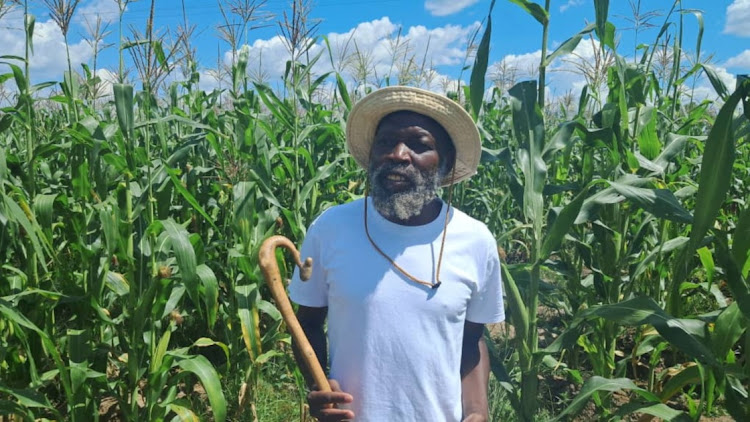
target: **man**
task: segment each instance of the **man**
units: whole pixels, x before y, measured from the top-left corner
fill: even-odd
[[[297,315],[324,369],[329,359],[333,393],[314,391],[307,395],[312,414],[322,421],[486,421],[488,417],[487,386],[489,375],[489,357],[483,337],[484,324],[504,320],[499,262],[495,240],[484,225],[442,201],[437,195],[437,189],[468,178],[476,172],[481,151],[479,134],[471,117],[456,103],[446,97],[416,88],[390,87],[373,92],[354,105],[347,123],[347,145],[354,159],[368,171],[369,197],[327,209],[310,227],[301,250],[302,258],[313,257],[313,272],[310,280],[302,283],[296,270],[290,288],[290,296],[299,306]]]

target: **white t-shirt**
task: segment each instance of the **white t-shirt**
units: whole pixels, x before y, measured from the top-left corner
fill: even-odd
[[[327,333],[329,349],[330,377],[338,380],[343,391],[352,394],[354,400],[350,407],[355,413],[357,422],[408,421],[460,421],[462,414],[460,368],[464,324],[466,320],[477,323],[496,323],[504,320],[499,261],[495,240],[484,224],[453,208],[447,230],[440,277],[442,284],[437,290],[410,281],[377,252],[366,237],[363,222],[363,199],[328,209],[311,225],[301,250],[302,258],[313,257],[313,272],[310,281],[301,282],[296,270],[289,289],[293,302],[310,307],[328,307]],[[432,282],[436,270],[447,206],[443,205],[440,216],[428,224],[420,226],[404,226],[393,223],[382,217],[368,199],[368,227],[374,242],[405,271],[422,280]]]

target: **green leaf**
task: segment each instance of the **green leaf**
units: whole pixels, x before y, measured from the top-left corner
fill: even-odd
[[[27,216],[22,207],[28,209],[28,205],[22,200],[20,206],[4,193],[0,193],[0,199],[3,199],[7,216],[18,224],[23,228],[30,240],[35,252],[39,257],[52,256],[51,247],[48,242],[37,222]],[[46,259],[41,259],[40,261],[44,268],[47,268]],[[1,207],[0,211],[3,211]]]
[[[610,184],[616,191],[641,208],[660,218],[666,219],[683,223],[692,223],[692,215],[681,205],[672,192],[666,189],[647,189],[616,182],[610,182]]]
[[[506,293],[511,320],[516,331],[516,338],[525,339],[527,335],[529,327],[529,314],[519,289],[512,275],[505,264],[501,264],[503,273],[502,280],[504,289]]]
[[[173,402],[168,405],[169,410],[175,413],[177,415],[171,419],[171,422],[200,422],[200,418],[191,410],[188,408],[174,404]]]
[[[200,297],[198,283],[199,279],[197,273],[195,252],[189,238],[187,230],[170,218],[167,220],[160,220],[168,236],[170,245],[172,250],[175,254],[182,279],[187,289],[188,294],[193,302],[200,303]]]
[[[741,84],[738,89],[730,96],[721,108],[707,139],[702,159],[698,190],[695,200],[694,217],[690,237],[690,247],[673,263],[673,280],[669,290],[667,310],[679,315],[681,297],[679,293],[679,285],[687,276],[688,269],[687,264],[694,250],[712,226],[725,200],[730,186],[736,151],[733,124],[734,111],[743,97],[747,95],[750,86]]]
[[[721,78],[718,74],[716,69],[712,66],[707,64],[701,64],[701,68],[702,67],[711,84],[716,92],[723,101],[726,101],[729,95],[729,91],[727,87]]]
[[[276,96],[272,89],[266,85],[255,83],[254,85],[259,97],[263,103],[268,108],[271,113],[279,122],[282,126],[290,130],[294,130],[294,126],[293,122],[295,121],[294,113],[290,106]]]
[[[709,284],[713,283],[715,271],[715,266],[714,262],[713,257],[710,250],[706,247],[703,247],[697,250],[700,260],[706,272],[706,279]]]
[[[50,409],[53,408],[46,396],[36,391],[29,389],[19,389],[7,387],[0,385],[0,392],[11,395],[17,400],[20,405],[27,407]]]
[[[40,194],[35,197],[34,202],[34,212],[38,222],[44,229],[51,229],[53,221],[54,208],[54,204],[57,194]]]
[[[682,9],[679,13],[686,14],[693,14],[696,18],[698,22],[698,31],[695,54],[696,52],[696,61],[700,63],[701,53],[701,48],[704,31],[704,23],[703,12],[697,9]]]
[[[664,402],[668,401],[675,395],[681,392],[683,388],[689,385],[695,385],[701,383],[701,377],[699,365],[693,363],[679,371],[678,373],[669,378],[669,379],[664,385],[660,393],[660,399]]]
[[[635,326],[650,324],[657,330],[662,337],[684,353],[707,364],[716,364],[716,358],[709,348],[705,345],[700,336],[705,333],[705,322],[692,319],[680,319],[672,317],[662,310],[660,306],[650,298],[644,297],[637,297],[617,304],[596,306],[584,312],[586,316],[597,316],[622,325]]]
[[[674,250],[681,249],[688,242],[689,238],[687,237],[677,237],[666,241],[659,244],[648,253],[645,258],[641,259],[630,277],[634,280],[638,279],[646,270],[650,264],[654,262],[659,255],[666,254]]]
[[[582,39],[584,35],[588,34],[595,30],[597,26],[593,23],[586,26],[585,28],[575,35],[562,43],[555,51],[547,56],[543,62],[543,66],[548,66],[557,58],[568,54],[575,50],[578,45]]]
[[[623,390],[637,390],[644,391],[640,387],[636,386],[634,382],[627,378],[622,378],[608,379],[598,376],[591,376],[584,384],[580,391],[571,401],[567,408],[562,411],[553,421],[564,420],[568,416],[574,416],[583,408],[593,394],[597,392],[611,392]]]
[[[219,297],[219,285],[216,276],[211,268],[204,264],[196,266],[196,271],[199,278],[200,278],[203,289],[203,296],[202,296],[206,309],[208,329],[211,330],[215,326],[219,305],[218,301]]]
[[[487,17],[487,22],[485,30],[477,50],[473,67],[470,79],[470,89],[472,112],[475,121],[478,121],[479,115],[482,107],[485,90],[485,77],[487,70],[490,47],[490,42],[492,27],[492,20],[491,16],[496,0],[492,0]]]
[[[555,250],[560,246],[564,237],[570,230],[579,214],[589,189],[587,187],[579,192],[573,200],[564,207],[553,223],[544,239],[539,260],[543,261]]]
[[[607,29],[607,25],[609,4],[609,0],[594,0],[595,12],[596,17],[595,21],[596,25],[596,34],[602,44],[607,46],[613,50],[615,49],[613,36],[609,36],[608,32],[615,32]]]
[[[244,285],[235,287],[235,293],[237,301],[238,313],[240,320],[243,340],[252,362],[253,360],[262,353],[262,344],[259,323],[259,319],[257,303],[257,285]]]
[[[639,117],[640,117],[639,125],[640,131],[637,135],[639,148],[640,153],[648,159],[653,160],[658,157],[661,151],[661,143],[658,138],[656,128],[657,112],[655,108],[650,106],[648,107],[643,107],[640,111]]]
[[[68,342],[69,368],[70,372],[72,393],[76,394],[87,381],[88,373],[88,358],[90,346],[88,340],[88,333],[84,330],[79,330],[67,329],[66,335]]]
[[[744,317],[738,305],[735,301],[729,307],[725,308],[717,318],[714,326],[714,330],[711,335],[713,350],[718,359],[725,359],[727,355],[740,338],[746,329]]]
[[[575,138],[573,136],[576,130],[580,128],[585,130],[580,123],[573,121],[562,123],[550,140],[544,147],[542,154],[545,162],[552,162],[556,153],[568,147]]]
[[[203,347],[216,346],[220,348],[225,352],[226,359],[228,363],[230,359],[230,353],[229,349],[227,345],[221,342],[215,341],[209,338],[205,337],[201,337],[193,343],[192,347]]]
[[[645,403],[634,402],[626,404],[616,411],[616,415],[621,417],[635,413],[650,415],[659,418],[664,421],[685,422],[691,422],[693,420],[687,413],[671,408],[665,404],[661,403],[654,404],[653,402]]]
[[[27,12],[24,16],[25,38],[26,36],[25,43],[29,46],[29,50],[32,56],[34,54],[33,39],[35,24],[35,16]]]
[[[165,167],[165,169],[169,175],[174,187],[189,204],[217,231],[221,231],[215,224],[213,220],[198,202],[192,194],[183,186],[181,181],[176,177],[177,170]]]
[[[120,234],[118,226],[120,221],[119,208],[111,206],[110,204],[104,204],[99,209],[99,219],[107,248],[107,252],[111,255],[113,255],[120,241]]]
[[[161,368],[163,361],[168,349],[171,336],[171,326],[168,326],[162,335],[155,350],[150,362],[149,371],[150,374],[155,374],[159,372]]]
[[[117,84],[113,84],[113,90],[115,103],[115,107],[119,126],[126,139],[131,139],[133,135],[135,120],[134,122],[133,97],[133,85]]]
[[[203,355],[198,355],[183,359],[178,359],[176,364],[183,370],[190,372],[198,376],[209,399],[213,416],[211,420],[222,422],[226,420],[227,406],[227,402],[224,396],[221,383],[218,375],[216,371],[209,361]],[[176,355],[178,358],[182,356]]]
[[[339,94],[345,106],[347,111],[351,110],[352,104],[345,81],[344,80],[339,73],[336,73],[337,86]]]
[[[109,288],[119,296],[123,296],[128,294],[130,290],[130,286],[125,278],[122,274],[111,271],[108,271],[105,280],[105,285]]]
[[[15,417],[20,418],[25,422],[33,422],[37,420],[36,416],[34,414],[31,410],[26,407],[22,406],[16,402],[8,400],[0,399],[0,415],[12,415]]]
[[[547,25],[549,21],[549,15],[543,7],[536,3],[526,0],[508,0],[517,5],[529,14],[541,24],[543,25]]]
[[[750,272],[750,205],[741,214],[736,224],[732,239],[732,256],[740,271],[743,277],[747,277]]]
[[[543,191],[545,183],[547,167],[542,156],[542,151],[544,147],[544,123],[539,109],[537,105],[537,81],[520,82],[509,90],[513,127],[513,133],[520,146],[518,153],[518,163],[524,175],[524,185],[523,212],[528,222],[534,224],[534,230],[540,237],[543,221]]]
[[[16,85],[20,93],[25,93],[28,89],[28,82],[26,79],[22,70],[19,66],[12,64],[6,64],[11,67]]]

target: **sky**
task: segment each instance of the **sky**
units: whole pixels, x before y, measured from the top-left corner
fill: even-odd
[[[314,70],[318,74],[337,69],[351,83],[358,81],[353,63],[365,61],[370,83],[383,83],[386,76],[395,74],[393,57],[412,57],[419,66],[423,64],[434,70],[419,84],[437,91],[450,89],[458,78],[468,82],[470,70],[461,70],[474,62],[466,52],[470,38],[479,31],[475,41],[480,40],[491,0],[312,0],[309,21],[316,22],[317,41],[310,54],[324,52]],[[735,74],[750,74],[750,0],[682,0],[683,43],[686,63],[696,58],[700,14],[705,28],[701,46],[701,60],[709,59],[727,85],[733,89]],[[516,81],[535,77],[541,54],[542,26],[518,6],[507,0],[497,0],[493,13],[488,83],[502,75]],[[217,0],[183,0],[175,0],[160,0],[155,2],[155,26],[160,33],[173,33],[181,25],[195,26],[191,41],[198,59],[202,88],[209,90],[220,86],[215,71],[218,62],[229,63],[232,59],[232,47],[219,37],[218,29],[224,22]],[[280,35],[279,22],[291,13],[291,0],[255,0],[263,5],[259,12],[271,18],[246,33],[250,73],[272,85],[281,80],[289,53]],[[116,0],[81,0],[68,33],[71,58],[77,70],[82,62],[92,66],[93,50],[85,38],[87,24],[95,22],[98,15],[109,27],[105,43],[113,45],[98,53],[98,72],[104,79],[111,78],[118,64],[118,8]],[[635,61],[638,43],[653,43],[673,0],[611,0],[609,15],[617,30],[618,54]],[[30,0],[36,21],[31,72],[33,81],[60,80],[67,65],[62,34],[40,0]],[[579,93],[586,81],[579,71],[595,62],[598,43],[585,38],[574,53],[553,63],[548,72],[548,89],[552,96]],[[593,0],[551,0],[548,48],[550,52],[595,19]],[[0,19],[0,55],[23,55],[24,40],[22,11],[16,7]],[[123,18],[124,36],[131,36],[131,27],[144,31],[151,1],[139,0],[129,4]],[[647,22],[636,31],[633,24],[634,8],[640,3],[640,12]],[[709,97],[713,91],[704,77],[697,81],[697,89]],[[331,56],[327,53],[323,35],[331,47]],[[8,66],[0,63],[0,73],[8,72]],[[674,37],[678,26],[672,25],[670,33]],[[679,22],[679,13],[670,18],[672,22]]]

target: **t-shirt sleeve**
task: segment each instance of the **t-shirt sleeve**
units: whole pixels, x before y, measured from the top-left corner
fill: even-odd
[[[505,315],[502,291],[501,268],[498,252],[494,239],[488,231],[487,232],[489,239],[485,242],[486,266],[483,278],[477,281],[477,288],[471,297],[467,311],[467,320],[471,322],[484,324],[501,322],[505,320]]]
[[[320,245],[320,239],[321,223],[319,217],[309,228],[307,234],[300,251],[302,261],[309,257],[313,259],[312,273],[311,278],[305,282],[301,280],[299,274],[299,270],[296,266],[289,287],[289,296],[291,300],[300,305],[312,307],[324,307],[328,306],[328,284],[326,280]]]

